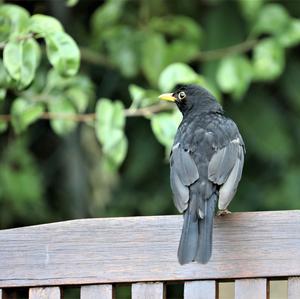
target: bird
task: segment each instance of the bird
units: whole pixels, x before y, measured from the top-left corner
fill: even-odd
[[[225,116],[222,107],[211,93],[201,86],[193,84],[178,85],[174,93],[165,93],[159,96],[160,99],[174,102],[182,113],[182,120],[176,133],[170,155],[170,182],[174,203],[178,211],[183,214],[183,226],[177,254],[178,260],[181,265],[193,262],[205,264],[210,260],[212,253],[213,222],[217,204],[219,210],[218,215],[225,215],[231,212],[227,208],[234,196],[241,178],[244,163],[245,145],[237,126],[233,120]]]

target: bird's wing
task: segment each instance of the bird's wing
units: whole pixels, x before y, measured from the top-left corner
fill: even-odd
[[[171,188],[173,192],[174,203],[179,212],[185,211],[188,205],[189,197],[189,186],[199,179],[199,174],[195,163],[189,152],[182,147],[180,143],[177,143],[172,149],[170,160],[171,169],[170,174]]]
[[[216,184],[220,186],[219,193],[219,209],[225,209],[228,205],[234,196],[236,192],[237,187],[241,177],[244,161],[244,145],[242,140],[240,136],[239,136],[229,142],[225,146],[218,150],[216,152],[212,157],[209,163],[208,168],[208,176],[209,180]]]

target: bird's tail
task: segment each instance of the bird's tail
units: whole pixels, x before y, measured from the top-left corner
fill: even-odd
[[[208,200],[204,200],[203,205],[200,213],[197,204],[197,199],[193,197],[190,202],[189,207],[184,214],[184,222],[179,246],[178,251],[178,259],[180,264],[184,264],[196,261],[200,263],[204,264],[208,262],[211,256],[212,252],[212,241],[213,221],[217,197],[214,193]]]

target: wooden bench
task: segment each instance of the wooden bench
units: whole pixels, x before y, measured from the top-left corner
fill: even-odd
[[[184,299],[214,299],[218,297],[218,282],[226,279],[235,280],[235,299],[268,299],[268,282],[270,278],[284,278],[288,280],[288,299],[300,299],[300,259],[300,211],[281,211],[277,212],[262,212],[236,213],[223,217],[216,218],[214,230],[213,253],[211,261],[205,265],[197,264],[179,265],[176,257],[182,222],[182,216],[166,216],[90,219],[77,220],[5,230],[0,231],[0,299],[9,298],[7,291],[10,288],[24,287],[29,288],[29,299],[61,299],[61,289],[65,286],[75,285],[81,286],[80,299],[113,299],[114,285],[120,283],[131,283],[132,299],[165,299],[165,285],[170,282],[184,282]]]

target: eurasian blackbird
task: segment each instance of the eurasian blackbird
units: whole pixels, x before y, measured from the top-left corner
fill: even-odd
[[[221,105],[216,101],[215,97],[202,87],[195,85],[182,85],[173,93],[163,94],[158,98],[175,102],[184,116],[176,134],[170,157],[170,181],[175,205],[179,212],[184,213],[184,220],[178,252],[178,258],[180,265],[195,261],[205,264],[209,261],[212,253],[212,239],[213,221],[217,200],[218,202],[219,214],[231,213],[226,209],[234,196],[241,178],[244,161],[245,147],[243,140],[235,123],[229,118],[225,117]]]

